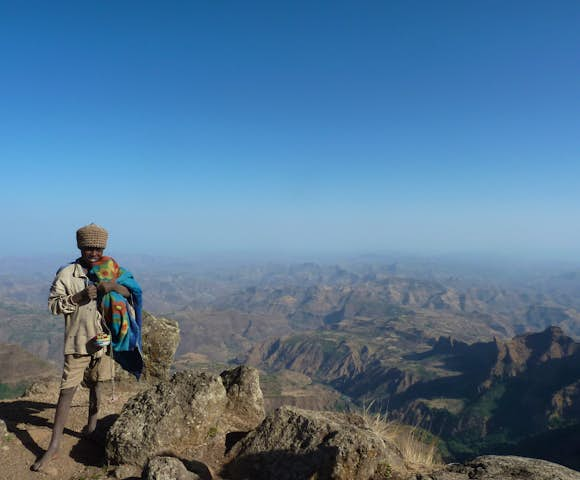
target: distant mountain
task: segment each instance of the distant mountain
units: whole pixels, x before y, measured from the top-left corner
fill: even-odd
[[[16,344],[33,353],[40,358],[58,363],[62,361],[63,343],[63,322],[62,317],[51,315],[48,309],[17,302],[0,300],[0,343]]]
[[[396,339],[402,334],[408,338],[435,338],[445,334],[464,341],[486,340],[495,336],[502,338],[559,324],[570,334],[580,335],[579,301],[571,293],[580,283],[571,269],[555,274],[521,273],[519,281],[508,282],[501,275],[496,284],[490,281],[491,270],[486,272],[483,265],[446,265],[443,259],[421,262],[416,259],[384,259],[386,263],[358,259],[339,265],[326,265],[309,262],[290,264],[272,263],[212,263],[190,260],[127,256],[124,263],[133,270],[143,287],[145,309],[180,321],[183,334],[179,354],[193,352],[205,355],[209,361],[228,361],[240,355],[258,343],[270,338],[319,329],[341,329],[351,323],[360,331],[373,325],[398,325]],[[43,358],[58,360],[61,352],[61,318],[49,316],[46,308],[46,295],[58,260],[29,259],[26,268],[21,263],[27,259],[9,260],[0,260],[0,310],[0,341],[16,343],[36,352]],[[550,278],[567,286],[565,295],[550,287]],[[422,345],[407,345],[414,351]],[[400,322],[393,320],[399,311]]]
[[[358,332],[377,325],[388,329],[397,324],[396,330],[410,338],[429,338],[433,340],[442,335],[449,335],[466,342],[493,338],[509,338],[519,333],[541,329],[551,325],[560,325],[572,334],[580,335],[580,314],[568,305],[562,305],[542,293],[494,286],[460,286],[456,280],[449,281],[454,287],[441,280],[416,279],[360,270],[357,274],[338,267],[324,267],[314,264],[302,264],[285,268],[271,266],[247,271],[236,281],[224,274],[215,275],[211,281],[193,281],[181,273],[174,277],[161,277],[152,282],[146,295],[159,306],[178,307],[164,314],[181,322],[183,335],[178,354],[193,352],[204,354],[210,360],[222,362],[238,356],[258,343],[270,338],[319,329],[347,329],[356,324]],[[415,352],[419,345],[407,345]],[[397,335],[391,345],[399,341]]]
[[[552,442],[558,441],[557,431],[567,432],[572,428],[580,429],[580,344],[564,334],[560,327],[550,327],[542,332],[523,334],[505,342],[497,338],[489,341],[469,343],[449,337],[441,337],[426,349],[407,354],[394,345],[426,345],[429,339],[402,337],[392,344],[370,328],[364,338],[351,329],[342,337],[340,330],[312,332],[267,342],[253,349],[245,360],[249,363],[272,372],[288,369],[300,372],[332,387],[361,405],[371,405],[375,409],[411,424],[426,428],[446,439],[451,452],[458,457],[484,453],[508,453],[529,454],[525,448],[533,448],[537,455],[539,441],[544,436]],[[580,466],[573,458],[550,457],[571,466]],[[392,325],[391,334],[396,336],[396,325]]]
[[[420,381],[388,400],[399,416],[409,422],[427,425],[450,440],[450,447],[456,454],[491,451],[521,453],[526,444],[537,444],[535,440],[550,431],[551,445],[558,441],[557,431],[580,427],[580,344],[564,334],[559,327],[550,327],[542,332],[524,334],[506,342],[498,341],[468,345],[447,340],[441,341],[419,359],[423,362],[437,359],[457,375]],[[580,464],[576,455],[576,460],[557,459],[577,468]]]
[[[35,381],[56,376],[58,371],[54,364],[45,361],[26,351],[17,345],[0,343],[0,398],[7,398],[20,395],[28,385]]]

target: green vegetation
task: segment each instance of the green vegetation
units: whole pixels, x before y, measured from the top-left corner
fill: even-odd
[[[556,414],[552,414],[548,420],[548,427],[550,430],[563,429],[577,425],[578,422],[574,419],[569,419],[563,418]]]
[[[333,410],[339,412],[349,412],[351,408],[351,404],[350,400],[346,397],[343,397],[335,402],[332,407]]]
[[[420,377],[423,381],[427,381],[435,379],[439,377],[438,373],[432,369],[424,365],[414,362],[410,363],[406,366],[408,370],[413,372]]]
[[[452,455],[459,460],[483,454],[489,452],[507,452],[515,446],[519,440],[518,436],[506,424],[501,431],[486,432],[488,421],[496,415],[499,408],[499,403],[506,393],[507,387],[504,383],[498,383],[481,395],[461,412],[465,419],[465,424],[470,426],[459,432],[455,432],[452,437],[446,439],[447,446]]]
[[[484,437],[473,435],[473,432],[467,432],[455,436],[455,437],[447,440],[447,447],[454,458],[462,462],[465,459],[484,454],[494,452],[498,454],[506,454],[512,451],[518,442],[511,436],[510,432],[505,432],[490,434]]]
[[[82,472],[77,474],[73,476],[70,480],[99,480],[104,478],[108,478],[108,467],[101,467],[98,471],[90,472]]]
[[[464,409],[465,403],[465,399],[449,398],[436,398],[432,399],[421,399],[430,409],[437,410],[445,410],[449,412],[454,415],[458,414]]]
[[[15,398],[19,397],[23,395],[28,385],[27,383],[19,383],[14,385],[8,384],[0,383],[0,399],[4,399]]]
[[[375,477],[380,479],[383,480],[388,480],[392,478],[392,468],[390,464],[386,462],[380,462],[377,466],[376,472],[375,473]]]
[[[334,341],[330,339],[321,339],[319,344],[320,344],[321,349],[324,354],[327,355],[333,356],[340,352],[340,350],[338,347],[337,342],[335,339]]]
[[[62,361],[62,318],[50,314],[46,308],[37,308],[19,304],[8,304],[0,302],[0,330],[2,334],[2,343],[18,345],[29,352],[33,352],[47,360],[57,360]]]
[[[446,441],[447,448],[451,455],[451,458],[460,459],[476,456],[476,451],[475,447],[465,444],[463,441],[456,438],[451,438]]]
[[[273,374],[268,374],[261,371],[260,374],[260,385],[264,395],[266,397],[278,396],[282,394],[282,387],[279,379],[277,375]]]
[[[470,416],[479,417],[485,419],[491,417],[498,406],[498,402],[502,398],[506,391],[506,386],[502,383],[498,383],[482,394],[473,404],[468,407],[468,412]]]

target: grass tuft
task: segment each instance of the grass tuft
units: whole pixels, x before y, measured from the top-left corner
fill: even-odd
[[[417,426],[410,426],[395,421],[389,420],[387,413],[375,413],[371,412],[372,402],[361,410],[361,415],[367,425],[381,438],[386,442],[394,445],[400,452],[407,469],[411,471],[427,471],[432,470],[442,464],[441,456],[439,452],[437,438],[433,435]]]

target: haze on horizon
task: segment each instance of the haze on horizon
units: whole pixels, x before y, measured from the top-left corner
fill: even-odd
[[[0,34],[2,59],[0,125],[2,256],[74,251],[74,230],[92,221],[109,228],[114,251],[162,255],[191,255],[206,252],[368,253],[390,251],[436,254],[455,252],[578,258],[580,254],[580,62],[580,3],[572,0],[553,3],[520,0],[479,2],[417,0],[384,2],[183,2],[167,4],[156,2],[5,2],[0,5]]]

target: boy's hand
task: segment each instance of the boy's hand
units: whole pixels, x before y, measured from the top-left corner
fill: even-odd
[[[102,295],[104,295],[114,290],[115,290],[115,282],[111,281],[101,281],[98,285],[98,292]]]
[[[87,347],[88,347],[87,350],[91,352],[95,352],[102,349],[103,347],[104,346],[100,345],[98,341],[96,336],[89,340]]]
[[[104,295],[113,291],[117,292],[126,298],[130,298],[130,291],[126,287],[121,285],[117,283],[113,280],[114,281],[104,281],[100,282],[98,286],[98,290],[100,295]]]
[[[88,302],[97,298],[97,290],[96,286],[91,284],[92,285],[88,285],[83,291],[79,292],[72,296],[72,301],[77,304],[84,304]]]
[[[86,295],[88,299],[93,300],[97,298],[97,288],[95,285],[91,284],[92,285],[87,286],[86,291]]]

